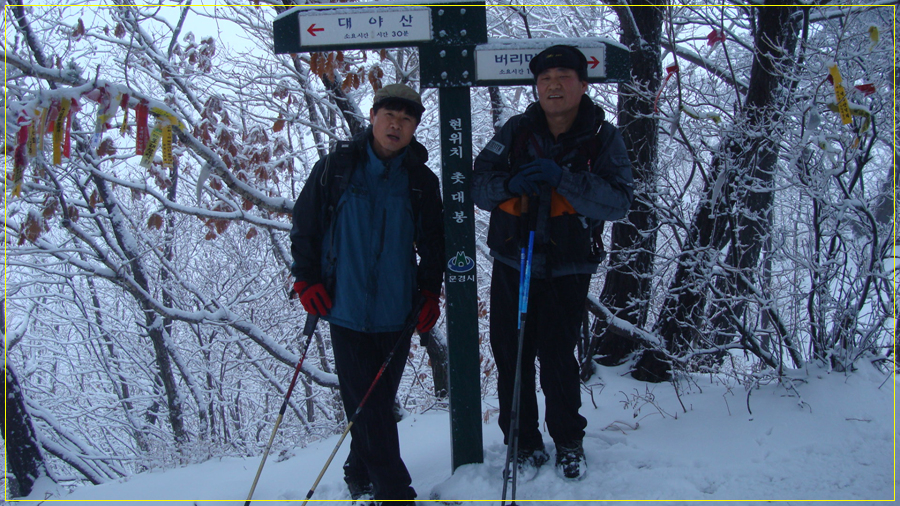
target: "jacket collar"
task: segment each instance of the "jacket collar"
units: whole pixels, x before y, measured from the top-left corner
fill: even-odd
[[[600,127],[605,117],[603,109],[597,105],[585,94],[581,99],[577,116],[571,128],[566,132],[560,135],[559,142],[563,142],[570,139],[578,139],[586,135],[594,135]],[[545,114],[539,102],[533,102],[526,110],[524,114],[531,124],[533,129],[541,136],[551,137]]]

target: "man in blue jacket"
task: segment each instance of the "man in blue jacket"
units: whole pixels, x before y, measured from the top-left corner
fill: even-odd
[[[355,412],[390,351],[397,345],[396,352],[351,429],[351,451],[343,471],[353,499],[370,494],[377,500],[408,500],[390,504],[414,504],[416,495],[407,469],[400,456],[398,432],[392,408],[410,347],[410,335],[400,335],[410,317],[416,318],[419,333],[430,331],[438,317],[444,258],[443,211],[437,176],[426,166],[427,150],[413,138],[424,109],[419,94],[404,84],[392,84],[377,90],[370,113],[371,127],[348,142],[342,142],[315,165],[295,205],[291,235],[294,287],[305,309],[329,322],[341,397],[348,418]],[[411,315],[418,299],[424,302],[418,315]]]
[[[602,258],[602,234],[604,221],[624,218],[633,200],[632,174],[624,142],[618,130],[604,120],[604,111],[587,96],[587,64],[585,56],[575,47],[559,45],[544,50],[532,59],[529,66],[535,78],[539,101],[530,105],[524,113],[511,118],[477,157],[474,164],[473,199],[478,207],[492,212],[487,239],[494,260],[491,289],[490,332],[491,345],[498,371],[499,420],[507,445],[516,366],[520,251],[529,229],[535,232],[532,277],[524,335],[519,412],[519,437],[516,461],[521,476],[527,480],[549,459],[539,429],[535,382],[535,356],[541,358],[540,381],[546,401],[546,425],[555,445],[557,471],[566,479],[582,479],[587,469],[582,442],[587,421],[579,413],[581,402],[578,364],[574,354],[583,317],[590,280]],[[523,195],[527,198],[527,212],[522,212]]]

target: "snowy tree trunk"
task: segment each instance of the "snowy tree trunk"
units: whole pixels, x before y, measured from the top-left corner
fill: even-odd
[[[93,278],[88,276],[86,280],[91,296],[91,310],[110,359],[107,366],[107,370],[114,390],[120,401],[125,416],[132,428],[131,433],[141,451],[147,451],[149,447],[142,425],[134,416],[134,407],[132,402],[128,380],[120,369],[121,361],[113,339],[106,327],[101,309],[101,304]]]
[[[783,92],[788,83],[785,60],[790,62],[797,37],[795,7],[766,7],[755,10],[755,26],[754,60],[750,76],[750,85],[739,124],[735,126],[730,138],[723,139],[721,152],[713,163],[713,172],[708,179],[704,197],[696,213],[680,256],[674,281],[671,286],[660,318],[660,333],[666,338],[670,352],[686,352],[700,336],[696,334],[697,329],[710,328],[703,320],[713,290],[718,281],[710,281],[710,273],[716,265],[718,252],[731,241],[725,261],[737,274],[729,277],[718,287],[728,286],[727,291],[715,294],[721,303],[717,308],[723,319],[717,319],[719,335],[738,336],[746,347],[761,357],[765,356],[755,338],[737,328],[745,305],[737,298],[747,293],[755,277],[753,273],[768,231],[768,211],[772,201],[771,187],[778,157],[780,135],[777,126],[785,99]],[[778,366],[766,358],[770,366]]]
[[[627,221],[613,223],[610,250],[609,269],[599,301],[614,311],[615,316],[635,325],[644,326],[647,320],[656,243],[657,217],[653,201],[658,160],[658,136],[659,120],[653,115],[654,93],[661,84],[661,56],[660,43],[662,31],[663,7],[616,7],[623,31],[620,41],[630,49],[632,61],[632,83],[619,85],[619,118],[625,145],[632,158],[632,167],[635,183],[635,199]],[[594,323],[592,344],[582,362],[583,376],[591,372],[590,361],[596,355],[603,355],[602,363],[618,364],[637,347],[636,341],[622,337],[624,333],[601,318]]]
[[[449,360],[448,349],[446,343],[446,337],[441,330],[436,327],[430,331],[427,336],[419,336],[423,339],[426,339],[426,349],[432,370],[432,376],[434,391],[434,395],[439,398],[444,398],[448,395],[449,389]]]
[[[175,441],[180,444],[189,441],[184,426],[182,403],[169,354],[169,335],[161,318],[155,311],[154,305],[148,299],[151,292],[149,280],[139,254],[134,249],[138,244],[126,228],[126,219],[116,200],[103,179],[95,177],[93,179],[105,207],[111,218],[113,231],[119,247],[130,262],[130,274],[143,293],[133,291],[132,294],[142,309],[145,316],[146,332],[152,343],[160,379],[163,385],[167,401],[169,423],[172,427]]]
[[[502,122],[503,102],[499,86],[488,86],[491,108],[491,118],[493,130],[495,135],[499,132],[502,126]]]
[[[11,363],[7,361],[5,365],[6,390],[5,413],[2,429],[5,439],[5,447],[8,470],[16,479],[17,487],[10,487],[10,494],[14,497],[23,497],[29,495],[36,480],[47,473],[34,427],[25,405],[24,395],[20,387]]]

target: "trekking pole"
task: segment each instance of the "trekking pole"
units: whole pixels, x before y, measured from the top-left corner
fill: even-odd
[[[318,485],[361,411],[399,346],[407,337],[411,336],[416,327],[418,315],[422,308],[424,303],[424,299],[420,297],[415,305],[399,338],[385,359],[360,403],[350,418],[346,427],[311,488],[308,492],[304,501],[300,506],[305,506],[309,501],[313,495]]]
[[[525,323],[527,312],[530,285],[534,238],[534,227],[530,225],[531,220],[525,217],[528,210],[528,199],[523,194],[521,212],[529,231],[527,246],[523,245],[520,254],[520,277],[518,302],[519,306],[518,331],[516,369],[514,380],[514,389],[510,417],[509,441],[504,471],[504,481],[502,493],[501,506],[506,502],[507,485],[512,481],[510,506],[515,506],[517,480],[517,465],[512,466],[512,474],[510,480],[510,468],[512,460],[516,458],[518,449],[519,423],[519,414],[521,391],[521,367],[524,343]]]
[[[308,314],[303,331],[303,334],[308,336],[302,355],[295,369],[293,376],[277,418],[257,472],[251,488],[244,506],[249,506],[263,468],[272,445],[279,426],[285,413],[291,395],[314,334],[318,319],[318,315]]]

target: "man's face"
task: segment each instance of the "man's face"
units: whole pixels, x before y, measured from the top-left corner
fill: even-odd
[[[558,67],[547,69],[539,75],[536,82],[539,101],[544,112],[548,115],[555,115],[577,113],[581,98],[587,89],[587,83],[581,80],[575,70],[567,68]]]
[[[379,157],[385,159],[393,158],[409,145],[418,125],[416,118],[402,111],[392,110],[382,107],[375,113],[374,109],[370,110],[370,119],[372,127],[374,141],[373,146],[374,150]]]

